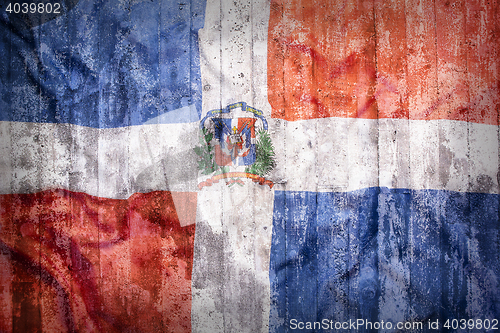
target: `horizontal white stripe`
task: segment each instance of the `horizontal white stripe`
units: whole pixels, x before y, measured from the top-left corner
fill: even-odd
[[[51,124],[8,122],[0,122],[0,193],[31,193],[50,188],[63,188],[96,196],[111,198],[128,198],[132,193],[159,190],[184,191],[195,191],[197,184],[197,157],[192,148],[199,143],[199,123],[142,125],[123,128],[99,129],[66,124]]]
[[[415,189],[435,189],[489,193],[498,193],[499,154],[497,126],[442,120],[429,121],[389,119],[372,120],[362,119],[327,118],[292,122],[273,119],[269,121],[271,135],[275,147],[277,166],[268,178],[275,182],[277,189],[297,191],[350,191],[373,186]],[[198,176],[198,157],[192,149],[199,144],[199,123],[147,125],[113,129],[96,129],[74,125],[0,122],[0,193],[29,193],[51,188],[63,188],[109,198],[126,198],[133,193],[157,190],[196,191],[198,182],[206,177]]]
[[[377,186],[392,188],[425,189],[434,189],[466,192],[498,193],[499,155],[499,141],[498,126],[443,120],[424,121],[420,120],[381,119],[324,118],[291,122],[272,119],[271,124],[271,133],[278,161],[277,167],[270,178],[277,183],[276,189],[295,191],[351,191],[363,188]]]

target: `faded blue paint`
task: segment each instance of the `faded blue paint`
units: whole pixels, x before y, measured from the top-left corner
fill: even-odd
[[[290,319],[313,322],[325,319],[339,321],[362,319],[378,322],[400,318],[427,323],[439,319],[442,325],[446,319],[500,318],[500,291],[497,283],[500,276],[499,219],[499,195],[431,190],[416,190],[376,188],[341,193],[325,193],[276,191],[275,195],[270,269],[271,297],[270,332],[290,332]],[[405,301],[402,307],[385,290],[395,286],[404,294]],[[382,315],[381,307],[396,309]],[[311,332],[320,330],[295,330],[302,332]],[[471,295],[478,298],[479,302],[473,302]]]
[[[205,0],[175,1],[170,0],[125,2],[116,0],[80,1],[69,13],[32,29],[21,29],[10,21],[4,12],[0,19],[0,80],[0,120],[31,122],[68,123],[98,128],[109,128],[150,123],[199,121],[201,113],[201,81],[199,60],[198,31],[204,24]],[[172,111],[176,117],[164,116]]]

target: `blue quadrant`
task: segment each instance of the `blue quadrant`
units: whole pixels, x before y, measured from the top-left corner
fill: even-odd
[[[98,128],[109,128],[152,123],[190,122],[200,120],[201,111],[201,86],[198,32],[204,25],[205,0],[175,1],[170,0],[125,2],[116,0],[81,1],[66,14],[41,25],[26,29],[14,24],[4,12],[0,19],[0,120],[49,123],[67,123]]]
[[[327,193],[275,191],[270,271],[271,295],[270,332],[298,331],[302,332],[339,331],[317,328],[296,330],[298,323],[319,322],[325,319],[334,323],[360,319],[374,323],[409,321],[426,323],[440,320],[440,331],[448,331],[442,326],[447,319],[476,318],[500,318],[500,305],[499,196],[495,194],[461,193],[448,191],[370,188],[351,192],[331,192]],[[363,326],[356,330],[344,330],[340,331],[377,332],[374,328]],[[423,331],[437,332],[425,326]]]

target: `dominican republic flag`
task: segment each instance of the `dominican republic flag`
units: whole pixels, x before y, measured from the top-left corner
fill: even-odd
[[[500,327],[500,199],[499,195],[500,21],[496,2],[472,1],[457,3],[409,0],[371,1],[284,0],[94,1],[61,1],[62,15],[39,18],[2,10],[0,21],[0,332],[393,332],[404,329],[434,332],[462,330],[486,331]],[[214,129],[214,158],[220,167],[250,167],[256,160],[257,118],[215,116],[204,122],[209,113],[240,101],[261,111],[274,149],[274,169],[264,176],[273,186],[262,185],[246,178],[197,187],[204,179],[195,150],[204,139],[203,125]]]

